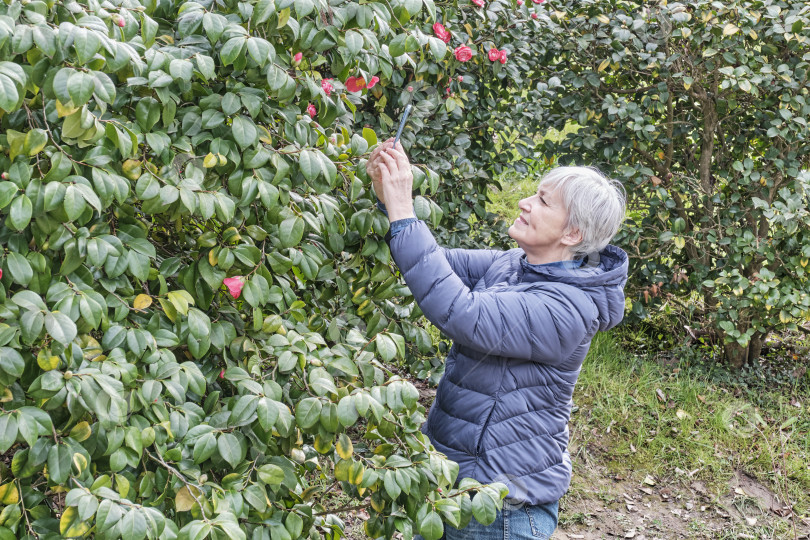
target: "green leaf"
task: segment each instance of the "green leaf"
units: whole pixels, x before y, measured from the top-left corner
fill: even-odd
[[[341,425],[345,427],[349,427],[355,424],[359,418],[359,414],[355,405],[353,396],[344,396],[338,403],[338,410],[337,408],[338,419]]]
[[[479,491],[472,500],[472,509],[473,515],[478,522],[484,525],[488,525],[494,522],[497,512],[497,507],[495,501],[486,493],[482,491]]]
[[[243,54],[243,50],[247,40],[242,36],[238,36],[233,38],[232,38],[226,42],[220,51],[220,57],[223,65],[226,66],[233,64],[236,59]]]
[[[0,413],[0,453],[5,453],[14,443],[16,439],[18,431],[18,423],[14,414],[2,412],[4,413]],[[0,351],[3,356],[0,356],[0,362],[3,362],[4,351]]]
[[[136,508],[132,508],[122,518],[119,526],[120,528],[121,537],[130,540],[143,540],[147,534],[147,523],[140,509]]]
[[[17,105],[20,99],[20,96],[16,86],[12,80],[4,74],[0,74],[0,109],[2,109],[9,114],[17,109]]]
[[[218,437],[217,446],[220,456],[233,467],[236,467],[242,459],[240,445],[238,439],[232,433],[223,433]]]
[[[80,106],[86,103],[92,95],[95,88],[95,80],[91,75],[78,71],[74,71],[70,76],[67,82],[67,89],[72,102],[76,106]]]
[[[295,416],[296,422],[301,428],[306,429],[310,428],[317,424],[320,418],[320,414],[322,407],[321,401],[317,398],[310,397],[302,400],[297,403],[295,409]]]
[[[442,537],[444,530],[442,521],[438,513],[431,511],[429,511],[419,525],[419,534],[426,540],[437,540]]]
[[[58,484],[63,484],[67,479],[70,473],[72,457],[73,453],[67,445],[62,443],[51,446],[48,455],[48,471],[51,482]]]
[[[283,247],[287,248],[295,246],[299,244],[303,237],[304,227],[304,220],[297,216],[293,216],[284,220],[279,227],[279,239],[281,242]]]
[[[65,314],[58,311],[54,311],[45,315],[45,326],[49,335],[64,346],[66,346],[75,339],[77,332],[76,324]]]
[[[6,266],[12,279],[17,283],[24,286],[28,285],[32,279],[34,274],[33,270],[28,260],[20,254],[12,251],[8,253],[6,260]]]
[[[265,431],[270,431],[274,425],[279,415],[279,411],[277,406],[273,400],[267,397],[259,398],[257,409],[258,419],[261,426]]]
[[[211,322],[207,315],[198,309],[194,308],[190,308],[188,311],[188,323],[190,332],[196,339],[201,339],[211,334]]]
[[[235,140],[240,147],[244,149],[255,145],[258,140],[258,132],[255,125],[251,119],[238,115],[233,118],[232,125],[232,132]]]
[[[11,204],[7,220],[12,229],[17,231],[21,231],[25,230],[31,220],[33,211],[32,203],[26,194],[22,194],[17,196]]]

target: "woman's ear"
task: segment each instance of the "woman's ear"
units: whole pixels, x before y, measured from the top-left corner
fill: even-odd
[[[580,244],[582,242],[583,238],[581,231],[577,228],[569,229],[562,236],[561,243],[570,247]]]

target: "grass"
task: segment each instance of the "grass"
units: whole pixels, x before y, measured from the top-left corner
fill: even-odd
[[[700,479],[716,496],[729,491],[729,483],[736,471],[744,471],[782,497],[791,500],[798,515],[807,515],[810,510],[810,416],[791,403],[791,396],[784,394],[782,388],[762,389],[756,404],[737,395],[734,388],[719,384],[693,369],[687,370],[677,366],[663,366],[649,359],[637,356],[621,348],[621,335],[634,329],[622,329],[596,336],[582,370],[574,399],[577,409],[572,416],[572,446],[575,462],[588,461],[581,455],[596,447],[605,462],[642,479],[649,474],[661,482],[689,482]]]

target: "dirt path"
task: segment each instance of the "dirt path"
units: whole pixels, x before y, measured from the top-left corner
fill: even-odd
[[[610,473],[598,464],[592,464],[577,472],[573,486],[578,486],[563,500],[560,526],[553,536],[553,540],[590,540],[608,538],[632,538],[638,540],[703,539],[793,539],[810,538],[810,524],[797,520],[795,532],[787,509],[776,494],[743,472],[738,472],[729,484],[728,493],[718,498],[712,496],[700,481],[689,481],[687,472],[683,481],[663,484],[648,476],[641,480],[623,478]]]

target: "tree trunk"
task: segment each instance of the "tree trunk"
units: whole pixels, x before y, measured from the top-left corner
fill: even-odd
[[[755,333],[749,342],[748,346],[744,347],[735,342],[724,344],[724,356],[728,366],[737,370],[741,369],[746,365],[755,365],[758,361],[761,354],[765,334],[761,333]]]
[[[748,358],[748,348],[740,346],[737,342],[733,342],[724,344],[724,356],[729,367],[739,370],[744,366]]]

